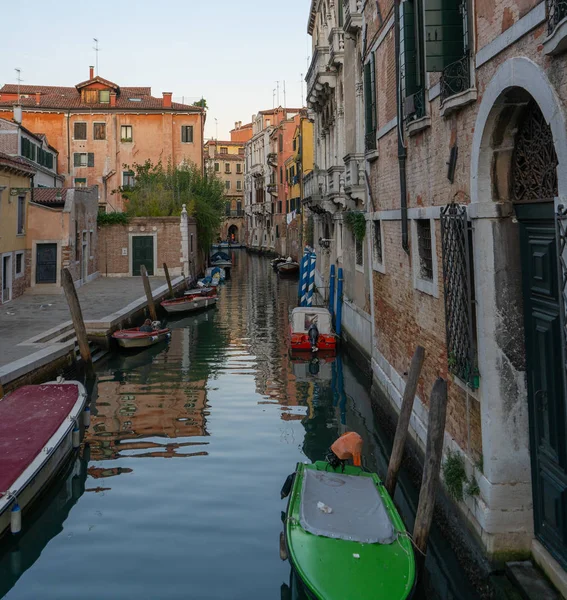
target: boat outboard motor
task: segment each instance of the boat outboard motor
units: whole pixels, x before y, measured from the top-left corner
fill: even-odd
[[[319,331],[315,323],[312,323],[308,331],[308,337],[311,344],[311,349],[313,353],[319,351],[317,345],[319,337]]]
[[[337,440],[333,444],[329,450],[326,457],[327,462],[335,469],[341,466],[344,470],[344,465],[348,459],[352,459],[354,466],[361,467],[361,457],[363,441],[360,435],[355,432],[349,432],[344,434]]]
[[[320,363],[319,359],[315,357],[316,358],[312,358],[309,362],[308,369],[310,374],[312,375],[316,375],[319,373],[320,369]]]

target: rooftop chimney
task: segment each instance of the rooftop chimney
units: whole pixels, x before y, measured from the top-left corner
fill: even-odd
[[[40,92],[36,92],[35,95],[35,99],[36,105],[39,105],[40,103],[40,98],[41,94]]]
[[[116,99],[117,95],[116,92],[112,92],[114,91],[110,92],[110,107],[116,107]]]
[[[94,77],[94,66],[89,66],[89,80],[92,80]]]
[[[166,108],[171,108],[172,104],[172,93],[170,92],[163,92],[163,107]]]
[[[22,106],[20,105],[14,105],[13,110],[13,120],[17,123],[21,124],[22,120]]]
[[[239,127],[239,123],[237,122],[235,122],[235,126],[234,129],[238,129]]]

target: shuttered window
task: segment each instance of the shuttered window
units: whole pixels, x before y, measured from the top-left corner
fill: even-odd
[[[17,234],[21,235],[25,233],[25,211],[26,213],[25,196],[19,196],[18,199],[17,222]]]
[[[133,138],[133,130],[132,126],[126,125],[122,125],[121,128],[121,141],[124,142],[131,142]]]
[[[94,153],[74,153],[74,167],[94,167]]]
[[[193,143],[193,126],[181,126],[181,131],[182,143]]]
[[[102,103],[109,103],[110,101],[110,90],[101,90],[99,93],[99,102]]]
[[[466,43],[462,3],[455,0],[425,0],[426,66],[427,72],[441,72],[450,64],[457,61],[463,57]]]
[[[418,84],[417,61],[416,26],[416,12],[413,0],[409,0],[400,4],[400,68],[403,75],[403,84],[406,97],[410,96],[417,91]]]
[[[74,127],[73,140],[87,140],[87,122],[74,122]]]
[[[375,54],[371,53],[368,61],[365,65],[364,70],[365,113],[366,147],[366,151],[372,150],[376,150],[376,138],[377,122],[376,99],[375,72]]]
[[[93,139],[96,140],[105,140],[106,138],[106,123],[98,122],[100,123],[94,123],[93,126]]]

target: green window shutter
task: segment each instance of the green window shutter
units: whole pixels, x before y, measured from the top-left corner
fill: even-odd
[[[365,130],[368,135],[372,130],[372,98],[371,63],[367,62],[364,66],[364,89],[365,111]]]
[[[461,3],[454,0],[425,0],[426,62],[426,71],[431,72],[441,72],[450,64],[464,57],[465,46],[463,20],[463,15],[461,9]]]
[[[94,167],[94,153],[88,153],[88,159],[87,166],[90,167]]]
[[[80,153],[74,153],[74,167],[80,167]]]
[[[416,28],[416,21],[415,6],[413,0],[408,0],[400,4],[400,64],[401,70],[404,75],[405,93],[406,97],[414,94],[417,90],[417,65]]]
[[[372,127],[372,131],[377,131],[377,108],[376,101],[377,103],[376,84],[376,76],[375,53],[372,51],[370,64],[371,74],[371,107]]]

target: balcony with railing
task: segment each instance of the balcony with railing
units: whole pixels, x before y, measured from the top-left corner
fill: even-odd
[[[275,183],[269,183],[267,186],[267,192],[273,196],[277,196],[278,194],[278,185]]]
[[[344,64],[344,33],[342,29],[343,28],[335,27],[331,29],[329,36],[330,51],[329,64],[338,66]]]
[[[304,195],[304,201],[308,203],[320,203],[322,195],[321,182],[322,184],[320,173],[318,170],[313,170],[304,176],[303,182],[304,186],[303,197]]]
[[[543,44],[545,53],[553,55],[558,54],[567,50],[567,0],[546,0],[547,32],[548,36]]]
[[[237,210],[233,210],[227,211],[225,216],[228,218],[237,218],[244,217],[244,210],[242,209],[238,210],[237,208]]]
[[[273,152],[270,152],[267,156],[267,162],[270,166],[274,167],[277,166],[277,153]]]
[[[355,33],[362,28],[363,20],[362,8],[363,4],[362,0],[343,0],[344,24],[344,30],[351,33]]]
[[[465,52],[461,58],[446,66],[442,73],[440,81],[441,115],[446,116],[458,109],[476,100],[477,96],[477,92],[472,80],[471,57],[469,50]]]
[[[351,153],[344,157],[345,169],[345,194],[354,200],[364,202],[366,198],[366,189],[364,171],[364,154]]]
[[[306,78],[307,86],[307,98],[310,103],[317,103],[320,98],[327,95],[327,86],[333,88],[336,86],[336,81],[337,73],[335,67],[329,66],[330,54],[329,46],[318,46],[315,50]]]

